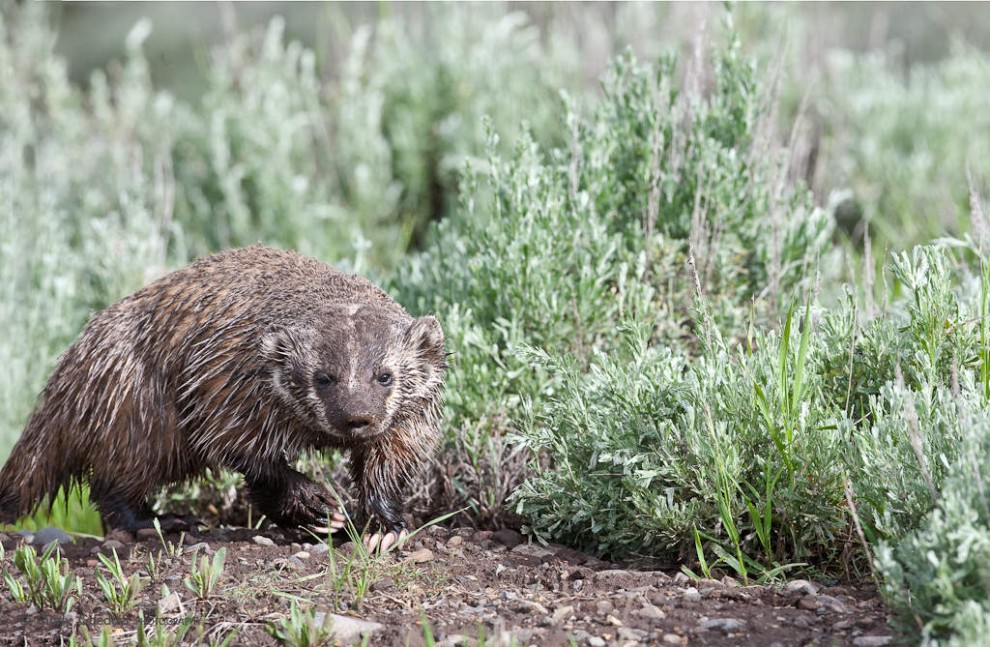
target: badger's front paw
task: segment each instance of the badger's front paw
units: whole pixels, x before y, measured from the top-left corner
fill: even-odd
[[[404,541],[408,538],[409,534],[405,528],[397,531],[382,532],[384,531],[366,533],[361,540],[368,552],[374,552],[377,550],[383,553],[387,552],[392,546],[401,546]]]
[[[294,470],[290,475],[279,483],[280,487],[275,487],[270,483],[255,483],[250,486],[252,500],[268,518],[278,525],[286,528],[297,527],[305,527],[319,534],[330,534],[344,527],[347,521],[343,510],[326,488],[314,482]]]

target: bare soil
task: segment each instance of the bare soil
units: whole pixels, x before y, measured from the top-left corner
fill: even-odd
[[[288,615],[292,599],[321,611],[377,623],[368,645],[423,645],[431,638],[445,645],[508,644],[528,645],[856,645],[862,647],[895,643],[881,599],[871,584],[849,583],[828,586],[800,580],[781,586],[743,586],[728,576],[720,580],[692,580],[674,570],[632,570],[560,546],[532,544],[514,530],[482,531],[429,527],[412,538],[401,550],[369,559],[342,537],[331,548],[300,535],[277,530],[210,529],[189,536],[165,535],[166,544],[183,547],[180,555],[171,557],[159,536],[78,539],[62,548],[72,571],[83,578],[83,594],[68,614],[14,602],[6,584],[0,581],[0,645],[62,645],[85,627],[95,638],[105,624],[111,627],[117,645],[136,641],[139,609],[152,625],[157,612],[164,631],[177,632],[185,620],[192,620],[184,644],[217,644],[234,630],[232,645],[278,644],[266,629]],[[145,587],[135,608],[119,618],[111,616],[93,571],[100,567],[96,553],[109,553],[115,547],[127,576],[135,572],[154,580]],[[183,584],[194,555],[210,555],[225,547],[226,563],[216,593],[203,601]],[[6,553],[0,567],[23,580],[12,562],[12,553],[23,537],[0,534]],[[338,617],[338,643],[347,642],[344,619]],[[157,559],[157,573],[149,572],[149,554]]]

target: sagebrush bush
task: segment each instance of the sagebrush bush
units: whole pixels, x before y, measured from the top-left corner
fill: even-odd
[[[926,644],[978,645],[985,639],[990,613],[990,573],[987,569],[990,560],[990,500],[987,489],[990,477],[986,456],[990,448],[990,421],[985,401],[973,381],[966,378],[952,404],[953,430],[960,437],[959,451],[940,467],[948,475],[940,482],[934,509],[912,529],[897,540],[880,544],[877,561],[885,580],[884,586],[886,594],[899,614],[903,628],[910,633],[920,632]]]

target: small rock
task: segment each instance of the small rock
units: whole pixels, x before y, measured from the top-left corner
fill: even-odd
[[[551,550],[536,543],[523,543],[511,549],[511,553],[531,557],[537,559],[543,559],[552,557],[555,553]]]
[[[852,644],[856,647],[883,647],[893,642],[893,636],[887,635],[880,635],[878,636],[861,636],[854,639]]]
[[[693,580],[686,575],[682,572],[677,572],[673,577],[673,582],[678,585],[685,584]]]
[[[609,600],[600,600],[595,603],[597,612],[601,614],[607,614],[611,612],[614,608],[612,604]]]
[[[693,586],[687,588],[683,591],[682,596],[685,601],[692,602],[699,602],[701,599],[701,595],[697,589]]]
[[[845,631],[852,628],[854,626],[854,622],[850,620],[844,620],[833,623],[831,626],[834,631]]]
[[[623,622],[613,615],[609,614],[606,617],[606,621],[610,624],[617,627],[623,627]]]
[[[726,575],[721,579],[721,583],[725,586],[731,588],[736,588],[740,586],[740,583],[734,578],[730,576]]]
[[[308,552],[312,555],[317,555],[322,554],[328,552],[329,549],[327,544],[322,542],[314,545],[308,548]]]
[[[209,555],[214,553],[207,542],[199,542],[188,546],[185,551],[190,553],[198,551],[203,551],[203,553]]]
[[[574,591],[578,591],[582,590],[584,583],[584,579],[578,579],[571,582],[571,587]]]
[[[488,540],[492,539],[494,532],[489,530],[480,530],[473,533],[470,538],[471,541],[477,543]]]
[[[335,642],[341,644],[350,644],[361,641],[362,637],[369,636],[384,629],[384,625],[376,622],[367,621],[337,614],[322,612],[316,612],[314,619],[317,624],[322,624],[327,615],[332,623]]]
[[[833,612],[843,614],[849,613],[849,610],[844,603],[834,597],[827,595],[818,595],[817,600],[821,606]]]
[[[138,540],[142,541],[150,539],[154,539],[158,537],[158,531],[153,528],[141,528],[136,531],[135,535]]]
[[[492,540],[511,549],[521,544],[525,541],[524,537],[517,531],[510,529],[502,529],[494,532],[491,536]]]
[[[668,615],[660,608],[652,604],[646,603],[639,609],[633,612],[634,615],[650,620],[664,620]]]
[[[299,552],[294,553],[293,557],[300,560],[307,560],[312,556],[309,552],[302,550],[297,551]]]
[[[449,634],[435,644],[438,647],[462,647],[474,644],[474,639],[468,637],[460,634]]]
[[[173,592],[168,595],[160,599],[157,604],[158,614],[164,615],[181,610],[181,598],[177,592]]]
[[[187,546],[192,546],[198,543],[199,539],[189,534],[184,534],[186,535],[182,535],[182,539],[183,543]]]
[[[718,629],[728,634],[734,632],[738,632],[744,629],[745,625],[745,621],[733,618],[715,618],[699,621],[699,626],[709,630],[714,629]]]
[[[424,563],[432,561],[434,558],[433,552],[428,548],[422,548],[409,554],[404,561],[415,563]]]
[[[534,613],[541,615],[549,615],[549,611],[542,605],[533,601],[523,599],[519,599],[513,601],[509,607],[518,612]]]
[[[382,577],[371,584],[370,589],[373,591],[386,591],[391,590],[395,588],[395,584],[392,578],[386,577]]]
[[[662,642],[667,644],[680,645],[687,644],[687,638],[671,633],[665,633],[662,637]]]
[[[605,640],[600,637],[596,636],[590,636],[587,640],[588,645],[591,647],[605,647],[606,643]]]
[[[626,641],[644,641],[650,634],[646,631],[639,629],[624,626],[619,628],[617,633],[619,638]]]
[[[118,554],[124,549],[125,545],[118,540],[111,539],[103,542],[102,547],[105,550],[109,553],[113,550],[118,551]]]
[[[806,595],[798,600],[796,604],[797,608],[805,610],[813,611],[818,609],[820,605],[816,598],[811,595]]]
[[[554,623],[558,624],[570,618],[574,612],[574,607],[571,605],[566,605],[558,608],[553,613],[552,618]]]
[[[446,544],[447,548],[455,548],[460,546],[463,542],[463,537],[459,535],[455,535],[448,540]]]
[[[259,535],[253,537],[253,542],[260,546],[271,547],[275,545],[274,541],[269,538],[264,536]]]
[[[821,587],[807,580],[801,579],[797,579],[788,582],[784,585],[783,590],[788,593],[801,593],[805,595],[816,595]]]
[[[60,545],[68,544],[73,542],[72,537],[64,531],[54,526],[49,526],[38,529],[32,533],[27,532],[23,533],[26,540],[32,545],[38,547],[47,547],[51,542],[56,542]]]
[[[277,558],[272,562],[272,566],[276,569],[281,571],[286,570],[299,570],[303,567],[301,562],[297,559],[294,563],[291,559]]]

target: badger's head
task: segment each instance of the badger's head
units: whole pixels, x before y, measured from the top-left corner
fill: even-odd
[[[426,316],[411,320],[375,306],[352,304],[330,308],[311,324],[275,330],[265,335],[261,343],[261,353],[277,397],[305,424],[348,444],[369,441],[389,431],[406,419],[435,410],[439,405],[445,366],[444,336],[436,317]]]

